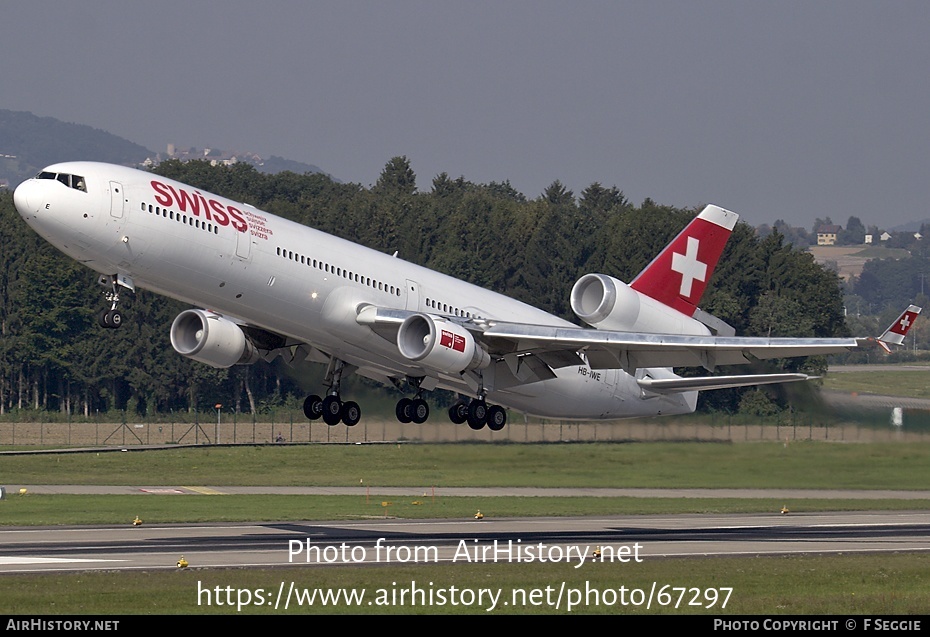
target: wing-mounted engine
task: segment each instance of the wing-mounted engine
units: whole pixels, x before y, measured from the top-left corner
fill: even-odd
[[[248,338],[239,325],[215,313],[202,310],[186,310],[177,316],[171,326],[170,337],[173,348],[182,355],[217,368],[227,368],[237,364],[251,364],[259,360],[260,354],[254,343]]]
[[[406,358],[428,368],[445,373],[458,373],[468,370],[484,369],[490,365],[490,357],[487,351],[477,343],[472,334],[459,325],[441,318],[424,314],[413,314],[404,320],[397,332],[397,345],[401,354]]]
[[[706,335],[710,333],[702,323],[654,299],[631,288],[624,282],[604,274],[587,274],[580,278],[572,288],[570,300],[572,309],[581,320],[597,329],[636,332],[699,335]]]

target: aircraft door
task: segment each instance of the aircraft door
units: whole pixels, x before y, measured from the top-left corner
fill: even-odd
[[[251,238],[250,232],[248,229],[244,232],[237,232],[236,256],[243,260],[248,260],[250,256]]]
[[[419,284],[416,282],[408,279],[406,282],[406,302],[405,309],[412,311],[419,311]]]
[[[110,212],[112,217],[121,219],[124,215],[125,199],[122,186],[119,182],[111,181],[109,183],[110,188],[111,206]]]

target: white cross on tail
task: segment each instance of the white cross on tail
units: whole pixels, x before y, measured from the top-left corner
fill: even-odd
[[[690,298],[693,282],[696,279],[701,282],[705,281],[707,270],[707,265],[697,259],[698,252],[700,241],[696,238],[692,237],[688,237],[686,250],[685,254],[677,253],[673,253],[671,269],[676,272],[682,274],[682,280],[680,288],[680,293],[683,297]]]

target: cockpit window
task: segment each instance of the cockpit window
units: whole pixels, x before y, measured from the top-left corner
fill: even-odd
[[[37,179],[57,180],[66,186],[87,193],[85,179],[81,176],[64,173],[55,173],[43,171],[37,175]]]

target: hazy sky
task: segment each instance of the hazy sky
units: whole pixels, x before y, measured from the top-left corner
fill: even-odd
[[[391,156],[407,155],[424,191],[440,172],[477,182],[506,181],[532,199],[557,179],[578,195],[593,182],[618,187],[637,205],[647,196],[661,204],[684,206],[714,203],[734,210],[753,225],[783,220],[810,228],[816,216],[844,224],[850,215],[883,227],[930,216],[930,2],[796,1],[466,1],[154,1],[7,2],[2,7],[0,106],[100,128],[161,152],[169,144],[251,151],[313,163],[340,180],[372,185]]]

